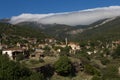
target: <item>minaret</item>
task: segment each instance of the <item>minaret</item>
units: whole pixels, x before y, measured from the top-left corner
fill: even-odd
[[[2,35],[0,35],[0,51],[2,48]]]
[[[0,35],[0,44],[1,46],[2,36],[2,35]]]
[[[68,40],[69,39],[65,38],[65,43],[67,47],[68,44]]]

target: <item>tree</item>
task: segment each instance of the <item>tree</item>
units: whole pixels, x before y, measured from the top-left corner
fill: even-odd
[[[28,80],[45,80],[44,76],[40,73],[33,73],[29,78]]]
[[[85,71],[87,74],[100,76],[101,73],[93,66],[88,64],[86,64],[85,67]]]
[[[109,65],[108,64],[106,68],[102,70],[103,78],[106,80],[120,80],[120,77],[118,73],[118,66],[113,64]]]
[[[24,59],[24,55],[21,53],[22,54],[18,54],[16,57],[16,61],[19,61]]]
[[[61,56],[65,56],[69,55],[69,52],[71,48],[70,46],[66,46],[65,48],[61,48],[61,53],[60,54]]]
[[[110,64],[110,60],[108,60],[108,59],[103,57],[101,60],[101,63],[104,65],[108,64],[109,62]]]
[[[115,51],[112,55],[113,58],[119,58],[120,56],[120,44],[116,49]]]
[[[40,74],[36,73],[35,71],[34,75],[32,71],[30,71],[30,70],[19,63],[14,61],[9,60],[9,58],[5,55],[0,55],[0,80],[45,80],[43,79],[44,77]]]
[[[27,68],[26,68],[18,63],[17,63],[13,61],[11,61],[4,58],[5,59],[1,59],[0,61],[2,61],[0,64],[0,76],[1,80],[18,80],[23,77],[26,76],[24,77],[29,77],[31,75],[31,71]],[[2,62],[4,61],[2,60],[7,60],[7,61]]]
[[[67,56],[60,56],[59,60],[55,62],[54,67],[56,72],[59,74],[65,76],[63,75],[67,75],[71,73],[72,67],[70,59],[69,60]]]
[[[103,80],[100,76],[94,75],[91,80]]]

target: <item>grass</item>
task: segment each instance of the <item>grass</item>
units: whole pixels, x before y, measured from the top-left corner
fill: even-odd
[[[55,64],[53,63],[57,61],[59,57],[51,57],[47,56],[43,58],[44,62],[42,64],[39,60],[33,59],[31,59],[22,61],[22,63],[26,65],[28,68],[32,68],[39,67],[43,66],[47,64]],[[79,62],[80,60],[76,58],[70,57],[69,57],[72,62]]]
[[[58,60],[58,57],[45,57],[43,58],[44,62],[42,64],[39,60],[33,59],[31,59],[22,61],[23,65],[24,64],[29,68],[34,68],[43,66],[47,64],[54,64],[54,62]]]
[[[53,75],[51,79],[52,80],[91,80],[92,76],[86,74],[82,72],[78,72],[80,73],[77,73],[75,77],[65,77],[57,75]]]

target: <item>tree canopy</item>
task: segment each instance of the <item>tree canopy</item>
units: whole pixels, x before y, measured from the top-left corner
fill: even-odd
[[[72,69],[72,67],[70,59],[66,56],[61,56],[58,61],[56,61],[54,65],[55,69],[56,72],[61,75],[66,75],[70,73]]]

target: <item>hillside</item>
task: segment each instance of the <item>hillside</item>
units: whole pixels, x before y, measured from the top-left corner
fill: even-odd
[[[2,40],[2,44],[4,44],[10,47],[14,47],[17,43],[22,43],[20,44],[28,43],[29,39],[37,40],[39,42],[43,41],[46,37],[49,37],[47,36],[42,32],[40,28],[37,28],[29,26],[22,26],[12,25],[8,23],[0,23],[0,33],[1,39],[0,40]]]
[[[75,35],[82,32],[82,31],[88,27],[90,26],[86,25],[82,25],[72,26],[61,24],[40,24],[36,22],[23,22],[15,25],[22,26],[27,26],[36,28],[40,28],[42,32],[43,31],[46,35],[53,37],[57,39],[64,40],[66,37],[70,39],[71,41],[73,37],[73,35]]]
[[[69,38],[67,39],[71,41],[72,39],[72,41],[87,40],[94,40],[98,39],[103,40],[107,39],[108,40],[115,40],[120,39],[120,17],[116,17],[118,18],[113,18],[101,20],[94,23],[90,25],[81,25],[75,26],[59,25],[54,25],[51,27],[49,27],[45,29],[44,30],[45,33],[50,34],[50,36],[56,37],[57,38],[61,40],[62,39],[64,40],[65,37]]]
[[[45,36],[44,33],[48,36],[50,36],[60,40],[64,40],[67,36],[68,40],[73,41],[85,40],[94,39],[107,39],[111,40],[109,39],[115,40],[113,39],[118,39],[120,38],[119,34],[120,36],[120,18],[118,17],[115,19],[106,19],[100,20],[92,24],[88,25],[81,25],[73,26],[58,24],[42,24],[35,22],[23,22],[15,25],[20,28],[18,29],[17,30],[14,26],[14,31],[11,33],[16,34],[24,36],[39,37],[43,37]],[[36,33],[31,33],[31,32],[35,32]],[[7,24],[5,25],[9,25],[11,24]],[[13,26],[12,24],[11,28]],[[3,24],[2,22],[1,24]],[[27,35],[24,35],[25,34]]]
[[[102,25],[101,25],[98,27],[84,31],[84,32],[79,34],[79,37],[82,39],[104,39],[115,40],[113,39],[117,40],[115,39],[120,39],[120,18],[119,17],[115,19]]]
[[[37,38],[45,38],[45,34],[42,32],[40,28],[37,28],[29,26],[20,26],[12,25],[8,23],[0,23],[0,34],[4,34],[10,36],[10,35],[14,35],[24,37]]]

